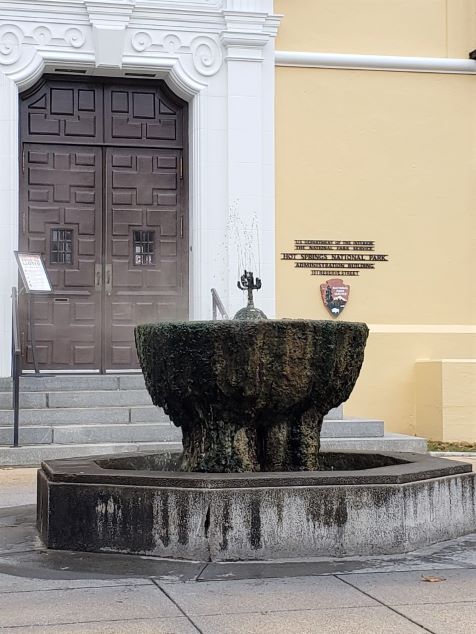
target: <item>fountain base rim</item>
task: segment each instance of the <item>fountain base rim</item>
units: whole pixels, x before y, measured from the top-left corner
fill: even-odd
[[[367,451],[322,452],[320,456],[353,456],[368,457],[374,461],[382,457],[392,464],[355,470],[272,472],[214,473],[188,472],[129,468],[125,469],[104,466],[116,462],[121,463],[138,461],[163,456],[160,451],[125,453],[89,458],[72,458],[44,461],[41,467],[51,482],[68,482],[125,485],[168,486],[173,487],[206,489],[280,487],[336,486],[340,485],[351,486],[386,484],[401,484],[472,472],[471,464],[418,453]],[[180,454],[168,454],[171,462],[178,461]]]

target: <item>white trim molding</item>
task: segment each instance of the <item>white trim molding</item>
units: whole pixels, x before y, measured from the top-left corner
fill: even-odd
[[[277,66],[322,68],[335,69],[370,70],[430,73],[455,74],[476,74],[476,60],[468,59],[423,57],[368,55],[309,52],[287,51],[275,51],[275,62]]]
[[[216,287],[230,315],[243,303],[243,297],[237,287],[236,244],[229,241],[238,212],[242,227],[254,226],[259,235],[260,252],[254,256],[259,259],[263,282],[259,305],[270,317],[275,313],[274,163],[274,40],[280,20],[273,13],[273,0],[50,0],[3,0],[0,21],[0,146],[0,195],[2,202],[0,219],[0,377],[10,374],[11,305],[10,292],[18,278],[13,252],[18,246],[18,197],[19,177],[18,94],[32,85],[46,72],[120,77],[143,76],[144,80],[163,79],[176,94],[189,102],[190,246],[190,318],[207,319],[211,317],[211,288]]]

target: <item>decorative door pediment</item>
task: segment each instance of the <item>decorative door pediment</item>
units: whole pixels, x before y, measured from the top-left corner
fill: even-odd
[[[146,70],[152,67],[169,72],[172,67],[180,75],[190,77],[184,83],[203,82],[203,78],[215,75],[222,67],[226,49],[230,43],[238,43],[244,52],[247,48],[261,48],[277,33],[278,19],[272,13],[272,0],[183,0],[174,3],[148,0],[87,0],[65,6],[41,0],[36,0],[29,3],[9,3],[0,21],[0,71],[11,76],[19,86],[31,85],[45,69],[58,64],[70,69],[122,69],[132,68]]]

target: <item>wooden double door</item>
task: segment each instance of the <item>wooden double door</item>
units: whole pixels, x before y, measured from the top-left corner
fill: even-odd
[[[186,105],[170,93],[162,82],[75,81],[53,78],[45,79],[22,98],[20,104],[22,145],[20,199],[20,250],[43,255],[54,291],[52,295],[34,296],[33,312],[37,358],[42,369],[85,370],[117,370],[137,367],[133,328],[139,323],[188,319],[188,219],[184,167],[186,152]],[[26,365],[31,365],[32,358],[25,304],[21,312]]]

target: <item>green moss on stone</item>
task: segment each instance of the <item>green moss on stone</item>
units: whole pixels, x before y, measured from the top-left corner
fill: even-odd
[[[258,321],[214,321],[147,324],[136,327],[136,345],[147,388],[154,404],[163,408],[177,426],[182,427],[184,449],[181,468],[188,471],[209,471],[213,472],[315,470],[318,466],[319,439],[323,416],[332,408],[347,400],[360,373],[368,331],[366,324],[342,322],[295,320],[262,320]]]

